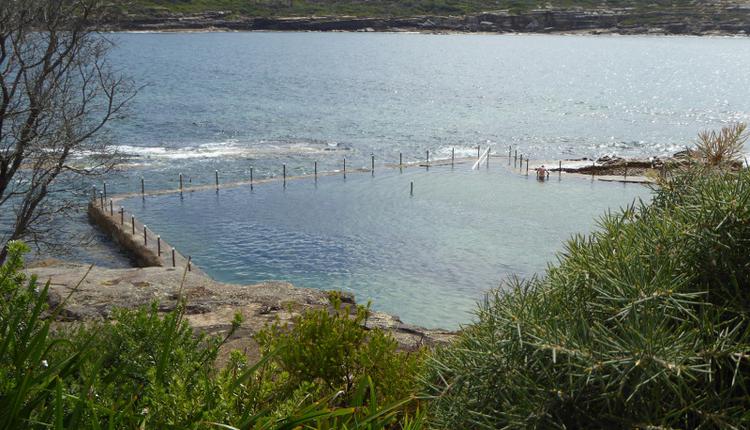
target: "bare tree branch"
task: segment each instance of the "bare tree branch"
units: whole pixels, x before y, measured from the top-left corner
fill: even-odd
[[[137,91],[129,80],[112,72],[106,57],[111,43],[92,29],[106,12],[105,4],[100,0],[4,0],[0,16],[0,247],[0,262],[4,261],[8,240],[28,239],[40,246],[55,246],[49,235],[49,221],[79,207],[85,181],[79,179],[107,173],[115,164],[117,154],[106,145],[107,125],[125,108]]]

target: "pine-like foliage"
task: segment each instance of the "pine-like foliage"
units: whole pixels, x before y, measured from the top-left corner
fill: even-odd
[[[432,413],[437,428],[750,428],[750,181],[750,171],[733,172],[694,166],[674,177],[669,183],[655,191],[653,202],[640,204],[602,218],[597,233],[569,240],[556,265],[549,268],[544,277],[527,281],[511,280],[490,295],[478,310],[477,323],[465,328],[458,341],[434,355],[426,379],[429,391],[435,396]]]

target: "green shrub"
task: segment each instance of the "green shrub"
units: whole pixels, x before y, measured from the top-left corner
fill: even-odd
[[[543,278],[522,281],[511,278],[501,290],[491,293],[479,308],[477,323],[466,327],[455,344],[437,352],[430,361],[426,379],[429,393],[435,396],[431,412],[438,428],[747,428],[750,424],[748,409],[750,367],[750,171],[734,173],[693,166],[656,191],[651,205],[642,203],[602,218],[598,231],[589,236],[570,239],[556,266],[551,266]]]
[[[378,390],[378,402],[390,403],[415,395],[416,379],[424,353],[420,351],[414,352],[401,352],[397,350],[398,345],[394,338],[380,329],[365,329],[368,307],[356,306],[353,310],[348,306],[343,306],[339,295],[331,294],[332,309],[311,310],[294,319],[291,324],[273,324],[259,333],[256,338],[264,351],[278,351],[273,360],[275,365],[283,371],[284,381],[278,381],[282,391],[290,392],[302,384],[314,384],[319,392],[328,394],[340,392],[337,397],[341,404],[347,405],[357,386],[371,378]]]
[[[19,243],[10,243],[8,260],[0,267],[0,430],[29,428],[40,429],[151,429],[239,428],[244,429],[360,429],[375,430],[395,427],[412,399],[408,397],[386,404],[379,402],[379,389],[369,377],[358,378],[345,406],[314,382],[278,387],[272,362],[275,352],[270,350],[258,363],[250,365],[242,354],[234,353],[227,368],[217,372],[214,366],[218,349],[231,332],[223,339],[194,334],[184,319],[184,303],[179,303],[174,311],[160,314],[157,305],[138,310],[116,310],[114,322],[89,323],[73,329],[51,330],[57,310],[47,308],[48,285],[38,289],[35,277],[27,279],[21,271],[25,246]],[[423,426],[423,414],[415,413],[413,418],[404,419],[402,428],[417,430]],[[236,317],[232,325],[235,330],[242,321]],[[293,396],[285,396],[290,388]]]

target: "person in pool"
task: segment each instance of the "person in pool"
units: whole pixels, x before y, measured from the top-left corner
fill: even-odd
[[[547,177],[548,173],[544,165],[541,165],[540,167],[536,169],[537,177],[538,181],[543,181],[548,178]]]

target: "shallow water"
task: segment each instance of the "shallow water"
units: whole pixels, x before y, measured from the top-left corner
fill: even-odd
[[[530,276],[543,271],[571,234],[587,232],[595,225],[595,219],[608,209],[630,204],[636,197],[649,197],[650,191],[641,185],[592,182],[586,178],[568,177],[541,183],[498,166],[472,171],[465,165],[455,167],[378,171],[374,177],[366,173],[333,176],[289,181],[286,188],[275,182],[249,187],[193,192],[125,200],[124,206],[216,279],[236,283],[249,283],[272,279],[286,280],[297,286],[352,291],[360,304],[372,299],[374,308],[401,316],[404,321],[429,327],[455,328],[471,320],[471,312],[484,293],[510,275]],[[410,197],[410,182],[414,182],[414,195]]]

